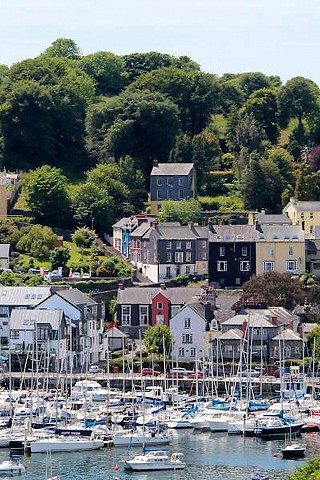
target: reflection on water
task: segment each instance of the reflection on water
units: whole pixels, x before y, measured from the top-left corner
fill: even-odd
[[[172,431],[172,438],[173,449],[184,453],[187,466],[184,471],[174,472],[166,472],[128,473],[123,470],[122,461],[129,452],[126,448],[108,448],[92,452],[70,453],[62,453],[52,454],[50,462],[46,454],[34,454],[30,457],[26,457],[22,460],[27,469],[26,474],[18,477],[22,480],[45,480],[48,465],[52,466],[52,475],[61,474],[61,480],[165,480],[249,480],[253,472],[257,471],[269,474],[271,480],[284,480],[287,474],[299,465],[303,465],[305,461],[282,460],[281,455],[276,455],[284,442],[278,441],[267,442],[253,438],[243,438],[239,436],[229,436],[224,433],[212,434],[208,433],[195,433],[189,431]],[[320,447],[320,434],[312,433],[304,435],[301,441],[307,445],[306,459],[317,455]],[[8,450],[0,450],[0,461],[7,459]],[[130,456],[142,452],[137,448],[130,450]]]

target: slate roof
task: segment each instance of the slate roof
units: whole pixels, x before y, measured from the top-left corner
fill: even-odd
[[[158,163],[158,166],[153,167],[151,172],[151,176],[157,176],[162,175],[160,176],[181,175],[188,175],[192,169],[193,169],[194,165],[193,163]]]
[[[85,305],[95,305],[98,303],[95,301],[90,297],[76,288],[67,288],[69,289],[59,290],[56,294],[61,297],[67,301],[71,304],[76,306]]]
[[[318,239],[306,239],[305,242],[306,250],[307,254],[313,255],[317,255],[317,254],[320,250],[320,240]]]
[[[303,331],[304,335],[306,335],[312,331],[313,329],[314,328],[319,325],[316,323],[305,323],[301,324],[303,325]]]
[[[51,310],[21,309],[15,309],[11,312],[10,319],[10,329],[21,330],[35,330],[35,324],[50,324],[53,331],[54,330],[58,330],[62,320],[63,316],[63,310]]]
[[[22,286],[18,287],[10,286],[0,286],[0,305],[13,306],[34,306],[38,304],[51,295],[51,288],[48,286]]]
[[[144,223],[138,227],[135,231],[131,233],[131,237],[137,237],[150,238],[151,233],[155,233],[159,238],[170,240],[192,240],[197,238],[206,239],[208,238],[208,231],[207,227],[201,227],[197,225],[187,226],[181,226],[179,222],[166,222],[155,225],[157,226],[155,227],[147,223]]]
[[[10,244],[0,244],[0,258],[9,258]]]
[[[131,237],[139,237],[144,236],[148,231],[149,235],[153,228],[149,223],[145,222],[144,222],[132,232],[130,234]]]
[[[257,314],[262,315],[271,320],[272,317],[277,317],[278,320],[280,324],[284,324],[287,325],[292,321],[297,321],[299,317],[295,314],[292,313],[283,307],[269,307],[266,309],[245,309],[240,311],[239,314],[244,314],[244,313],[248,314],[250,311],[250,314]]]
[[[272,338],[272,341],[283,340],[289,340],[298,341],[302,341],[302,339],[299,334],[294,332],[290,329],[289,329],[284,330],[284,331]]]
[[[254,242],[256,238],[256,233],[255,226],[251,225],[212,225],[211,223],[209,230],[209,241],[231,242],[240,241],[250,242]]]
[[[183,306],[181,309],[176,315],[180,314],[180,312],[188,308],[192,309],[198,316],[204,320],[205,320],[205,307],[203,303],[202,302],[192,301],[191,302]],[[175,316],[174,317],[170,320],[174,320]]]
[[[261,212],[255,213],[255,217],[257,221],[260,225],[267,224],[271,225],[276,224],[282,225],[285,224],[291,225],[292,223],[290,219],[284,214],[268,214]]]
[[[221,340],[239,340],[239,341],[243,339],[243,333],[240,329],[234,328],[235,329],[231,329],[221,334],[219,338]]]
[[[263,327],[270,328],[275,327],[268,318],[261,314],[253,313],[249,313],[251,314],[239,314],[223,322],[222,325],[236,325],[243,326],[244,322],[248,323],[249,328],[254,327],[254,328],[259,327],[257,328]]]
[[[301,226],[295,225],[297,226],[289,225],[257,225],[257,242],[262,241],[270,241],[274,242],[275,240],[282,241],[296,241],[304,242],[304,233]]]
[[[126,338],[129,336],[127,335],[121,331],[116,327],[112,327],[105,333],[105,337],[108,338]]]
[[[290,200],[289,204],[288,204],[284,207],[283,211],[286,211],[287,207],[291,205],[295,207],[296,211],[300,212],[311,211],[320,211],[320,201],[304,201]]]
[[[118,304],[127,304],[125,305],[133,304],[142,305],[151,304],[152,298],[160,292],[170,300],[171,304],[178,305],[189,303],[197,297],[198,298],[201,292],[201,288],[183,288],[179,287],[163,289],[159,287],[147,287],[143,288],[135,287],[129,287],[122,290],[120,289],[118,290],[117,301]]]

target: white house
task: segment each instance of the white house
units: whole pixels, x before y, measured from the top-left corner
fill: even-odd
[[[24,354],[32,361],[38,361],[40,367],[44,370],[52,370],[57,371],[64,370],[67,363],[67,351],[68,329],[64,314],[62,310],[16,309],[12,311],[10,318],[10,333],[9,348],[11,353]]]
[[[205,356],[205,332],[211,329],[217,329],[217,324],[213,317],[210,303],[205,304],[201,302],[195,302],[185,305],[170,321],[170,331],[173,337],[174,342],[172,355],[173,359],[182,360],[194,360]]]
[[[106,343],[105,347],[106,351],[108,348],[109,352],[111,352],[115,350],[119,350],[124,348],[125,346],[125,342],[128,336],[117,328],[118,327],[112,327],[105,333],[104,338],[104,339]]]
[[[8,269],[9,267],[10,246],[10,245],[11,244],[0,244],[0,268],[3,269]]]

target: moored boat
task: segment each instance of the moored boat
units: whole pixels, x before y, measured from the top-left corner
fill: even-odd
[[[26,472],[26,469],[24,465],[23,465],[19,462],[15,462],[10,460],[6,460],[1,463],[0,464],[0,474],[21,475],[21,474]]]
[[[306,447],[298,443],[287,444],[284,448],[281,449],[282,455],[284,459],[292,459],[303,458],[305,454],[306,448]]]
[[[173,470],[184,469],[186,465],[182,460],[184,454],[180,453],[173,453],[170,457],[166,452],[162,450],[157,450],[149,452],[144,455],[138,455],[131,459],[125,461],[124,468],[127,470],[143,471],[156,470]]]
[[[41,439],[34,441],[30,443],[30,449],[31,453],[63,452],[68,452],[84,450],[93,450],[101,448],[104,446],[104,441],[96,439],[92,440],[93,439],[63,437],[61,438],[53,438]]]
[[[256,472],[258,473],[253,473],[251,476],[251,480],[269,480],[269,476],[265,474],[260,473]]]

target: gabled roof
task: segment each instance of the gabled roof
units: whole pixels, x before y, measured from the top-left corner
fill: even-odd
[[[64,314],[63,310],[50,310],[22,309],[15,309],[11,312],[10,319],[10,329],[19,330],[34,330],[36,325],[49,324],[53,330],[58,330],[62,319]]]
[[[243,338],[243,332],[240,330],[236,328],[232,329],[231,329],[225,332],[220,335],[219,340],[236,340],[241,341]]]
[[[121,331],[116,327],[113,327],[106,331],[105,336],[107,338],[126,338],[129,336],[127,335]]]
[[[282,214],[267,214],[263,212],[258,212],[254,215],[257,221],[260,225],[265,225],[267,224],[272,225],[277,224],[282,225],[287,224],[291,226],[292,222],[286,215]]]
[[[11,286],[0,286],[0,305],[15,306],[34,306],[38,304],[42,301],[47,298],[51,295],[51,288],[48,286],[21,286],[17,287]]]
[[[290,329],[286,329],[279,334],[272,338],[273,341],[280,340],[287,340],[298,341],[302,341],[302,339],[299,334],[294,332]]]
[[[132,232],[131,232],[130,236],[133,237],[139,237],[143,236],[148,232],[150,232],[153,228],[149,223],[145,222],[144,222]]]
[[[0,258],[9,258],[10,246],[10,244],[0,244]]]
[[[175,224],[171,224],[167,223],[168,224],[159,224],[157,227],[157,231],[161,238],[171,240],[193,240],[199,237],[204,238],[208,238],[208,230],[204,227],[200,227],[195,225],[185,226],[176,226]]]
[[[194,165],[193,163],[158,163],[158,166],[153,167],[151,172],[151,176],[156,176],[163,175],[161,176],[171,175],[175,175],[179,176],[184,175],[188,175],[192,169],[193,169]]]
[[[76,288],[67,288],[69,289],[60,290],[55,294],[57,295],[64,299],[74,306],[89,305],[89,306],[98,304],[97,303],[96,301],[95,301],[90,297]]]
[[[265,316],[269,320],[271,321],[272,317],[276,317],[280,324],[288,325],[292,321],[297,321],[298,317],[296,314],[292,313],[283,307],[269,307],[265,309],[245,309],[238,312],[241,314],[248,314],[252,315],[253,314],[257,314]]]
[[[244,322],[247,322],[249,328],[254,327],[263,327],[270,328],[275,327],[267,317],[261,314],[253,313],[249,313],[251,314],[240,314],[236,315],[229,319],[223,322],[222,325],[234,325],[243,326]]]
[[[312,331],[317,325],[318,327],[318,324],[316,323],[302,323],[303,327],[303,331],[304,335],[306,335]]]
[[[172,317],[171,321],[174,321],[175,317],[181,313],[181,312],[186,310],[189,308],[194,311],[194,313],[200,317],[201,319],[205,321],[206,320],[205,315],[205,307],[203,303],[202,302],[192,301],[191,302],[183,306],[179,312],[173,317]]]
[[[129,217],[123,217],[123,218],[119,220],[114,224],[112,226],[113,228],[117,228],[117,227],[121,228],[125,226],[126,225],[130,225],[131,223],[131,218]]]
[[[182,305],[188,303],[192,300],[199,297],[202,290],[199,288],[186,288],[176,287],[163,289],[159,287],[145,287],[141,288],[137,287],[129,287],[122,290],[118,289],[117,302],[118,304],[127,305],[133,304],[140,305],[146,305],[151,304],[152,298],[159,293],[160,293],[170,300],[171,304],[178,305]]]
[[[290,202],[284,207],[283,212],[286,212],[289,206],[293,206],[298,212],[313,211],[320,211],[320,201],[299,201],[294,199],[290,199]]]

